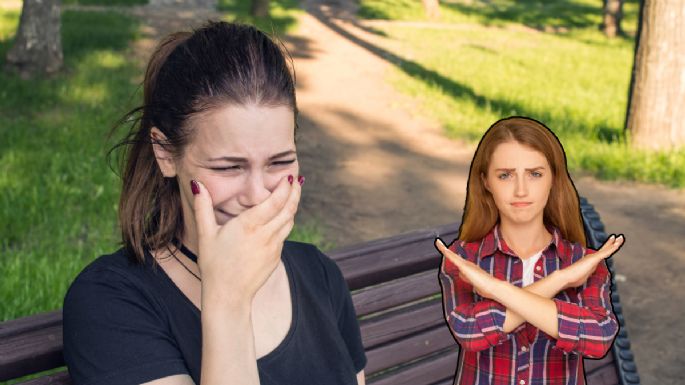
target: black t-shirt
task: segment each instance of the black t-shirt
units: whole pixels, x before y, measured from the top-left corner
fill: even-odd
[[[202,329],[200,311],[180,290],[159,266],[153,269],[151,255],[147,252],[145,265],[136,262],[122,249],[113,254],[101,256],[79,274],[67,292],[64,302],[64,357],[74,384],[122,385],[137,384],[176,374],[189,374],[196,384],[200,383]],[[257,360],[261,385],[356,384],[356,374],[364,368],[366,361],[358,324],[348,288],[337,265],[312,245],[287,241],[284,246],[282,256],[290,286],[293,310],[291,326],[285,338],[272,352]]]

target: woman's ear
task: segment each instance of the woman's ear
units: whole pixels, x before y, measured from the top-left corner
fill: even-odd
[[[483,184],[483,185],[488,192],[490,192],[490,189],[488,185],[487,179],[483,173],[480,173],[481,180]]]
[[[150,133],[150,139],[157,163],[164,177],[175,177],[177,174],[175,162],[171,153],[163,144],[168,142],[166,137],[157,127],[152,127]]]

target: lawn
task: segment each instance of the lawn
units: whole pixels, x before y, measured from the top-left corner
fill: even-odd
[[[569,168],[575,172],[588,172],[604,179],[623,179],[659,183],[674,187],[685,187],[685,150],[659,153],[633,150],[625,145],[624,124],[633,55],[638,6],[635,0],[627,1],[623,26],[627,33],[623,38],[606,39],[598,29],[601,18],[601,0],[569,0],[552,2],[541,0],[450,0],[441,2],[441,19],[435,22],[427,21],[419,2],[403,0],[362,0],[359,15],[364,18],[394,20],[403,22],[372,24],[373,30],[389,39],[401,42],[399,49],[378,48],[377,52],[395,65],[389,79],[397,89],[413,97],[416,102],[416,113],[428,115],[441,123],[449,136],[477,142],[485,130],[499,118],[514,115],[530,116],[547,124],[559,137],[566,150]]]
[[[114,251],[120,246],[116,218],[120,181],[105,159],[107,151],[123,133],[123,128],[110,140],[107,135],[116,121],[126,112],[143,100],[138,84],[144,64],[133,61],[130,46],[132,41],[141,37],[140,26],[134,18],[115,12],[64,11],[62,17],[62,33],[65,69],[55,77],[29,80],[23,80],[5,72],[0,72],[0,188],[0,271],[2,278],[0,282],[0,321],[60,308],[66,289],[78,272],[99,255]],[[12,43],[20,15],[18,10],[0,9],[0,66],[4,65],[5,55]],[[326,245],[316,223],[298,224],[290,238]]]

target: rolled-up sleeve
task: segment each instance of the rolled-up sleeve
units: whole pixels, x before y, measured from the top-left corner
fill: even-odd
[[[603,260],[597,267],[595,271],[588,279],[585,284],[578,288],[578,303],[571,303],[557,298],[553,299],[556,305],[558,314],[558,338],[554,347],[568,353],[575,352],[585,357],[592,358],[600,358],[604,356],[611,346],[618,331],[618,324],[612,309],[610,298],[610,274]]]
[[[472,351],[481,351],[503,343],[509,339],[509,335],[503,331],[503,327],[506,315],[506,308],[498,302],[488,299],[476,301],[473,286],[460,278],[458,268],[444,257],[439,274],[442,292],[444,316],[453,335],[463,350]],[[458,240],[450,246],[450,250],[465,257],[466,253],[460,245]]]

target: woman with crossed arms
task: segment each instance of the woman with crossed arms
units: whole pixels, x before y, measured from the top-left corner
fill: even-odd
[[[624,242],[623,236],[611,236],[599,251],[587,249],[577,193],[568,174],[563,148],[554,134],[541,123],[529,118],[515,117],[497,121],[483,136],[472,161],[468,183],[466,204],[458,239],[448,248],[437,238],[435,244],[444,257],[439,276],[442,288],[445,320],[461,348],[455,379],[457,385],[585,384],[583,357],[602,358],[611,346],[618,329],[610,298],[610,274],[603,260],[617,251]]]

